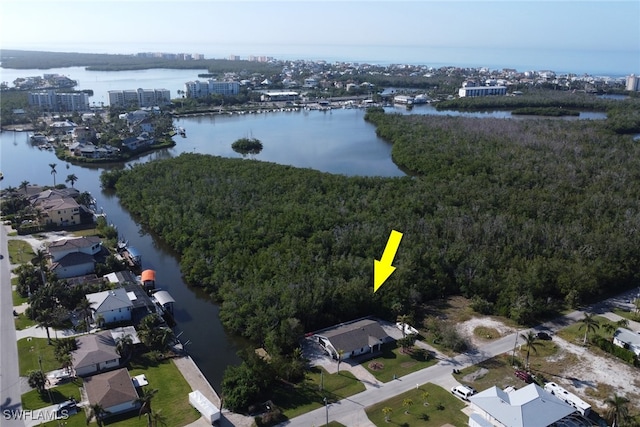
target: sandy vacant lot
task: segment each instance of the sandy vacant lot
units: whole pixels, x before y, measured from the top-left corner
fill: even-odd
[[[640,402],[640,375],[638,370],[612,357],[596,355],[588,347],[584,347],[566,341],[558,336],[554,336],[553,341],[558,347],[558,351],[544,360],[549,363],[549,371],[555,371],[552,380],[556,382],[592,404],[596,410],[605,408],[603,400],[594,396],[598,394],[609,394],[613,392],[626,396],[630,401],[632,412],[640,411],[640,407],[637,402]],[[476,317],[458,324],[458,330],[472,342],[475,346],[479,346],[486,342],[474,335],[473,331],[480,326],[497,330],[503,336],[517,332],[514,328],[505,325],[499,321],[488,317]],[[557,367],[563,367],[559,370],[553,369]]]

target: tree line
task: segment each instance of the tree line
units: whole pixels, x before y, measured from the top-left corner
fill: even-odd
[[[365,118],[377,126],[377,134],[393,144],[392,159],[410,175],[398,178],[348,177],[258,161],[189,154],[102,174],[103,187],[115,189],[123,205],[181,255],[181,270],[188,283],[205,288],[221,304],[220,317],[226,328],[264,346],[271,354],[291,355],[303,333],[369,314],[392,320],[399,313],[408,313],[419,319],[420,306],[455,293],[469,297],[478,312],[507,316],[521,323],[532,323],[565,307],[574,307],[637,284],[640,255],[640,147],[630,136],[613,133],[606,121],[515,120],[434,116],[402,116],[371,109]],[[372,293],[373,260],[380,257],[391,228],[405,233],[394,263],[398,269],[378,292]]]

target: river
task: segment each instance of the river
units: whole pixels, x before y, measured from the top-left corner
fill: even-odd
[[[364,121],[364,111],[359,109],[340,109],[329,111],[298,111],[257,114],[211,115],[179,118],[176,124],[186,129],[186,138],[175,136],[176,146],[150,153],[131,162],[137,163],[173,157],[186,151],[229,157],[241,157],[231,149],[232,142],[243,137],[256,137],[265,145],[263,151],[254,157],[259,160],[315,169],[326,172],[346,175],[397,176],[405,175],[391,160],[391,145],[376,136],[374,126]],[[106,212],[108,221],[117,226],[119,234],[142,253],[143,268],[156,269],[159,287],[169,291],[176,300],[175,315],[181,340],[188,343],[187,348],[205,376],[218,392],[225,367],[240,362],[236,353],[245,344],[243,340],[226,333],[218,319],[218,307],[202,291],[187,286],[182,279],[177,256],[161,241],[142,227],[119,203],[118,198],[100,189],[99,176],[103,170],[124,165],[78,166],[59,161],[52,152],[38,149],[30,144],[27,132],[5,132],[0,133],[0,170],[3,174],[2,188],[19,186],[24,181],[41,185],[53,185],[54,179],[49,164],[56,163],[56,183],[63,183],[68,175],[75,174],[78,178],[76,184],[79,191],[88,191],[96,198],[98,207]],[[62,74],[79,81],[79,89],[94,89],[93,103],[105,98],[108,89],[167,88],[175,95],[185,82],[195,78],[201,70],[151,70],[108,72],[94,72],[75,67],[52,70],[2,70],[1,80],[11,82],[18,77],[40,75],[44,72]],[[448,114],[478,117],[509,118],[511,113],[503,111],[469,113],[439,112],[429,105],[419,105],[408,111],[402,107],[390,108],[386,110],[406,114]],[[605,118],[601,113],[581,113],[581,118]]]

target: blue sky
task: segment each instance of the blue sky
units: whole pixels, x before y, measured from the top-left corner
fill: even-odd
[[[356,56],[375,56],[375,51],[358,52],[358,47],[377,46],[383,51],[395,46],[430,49],[453,48],[478,49],[507,49],[545,51],[581,50],[586,51],[619,52],[629,56],[629,65],[640,69],[640,1],[518,1],[428,1],[337,1],[226,1],[208,0],[194,1],[146,0],[110,1],[90,0],[62,1],[2,0],[0,7],[0,43],[5,48],[121,53],[131,53],[150,50],[201,52],[208,56],[237,54],[276,55],[285,47],[292,53],[304,52],[309,56],[331,54],[331,46],[343,51],[347,48]]]

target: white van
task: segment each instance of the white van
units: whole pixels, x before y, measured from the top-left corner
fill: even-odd
[[[459,397],[464,400],[468,400],[468,398],[476,393],[475,389],[466,386],[460,385],[458,386],[452,387],[451,392]]]

